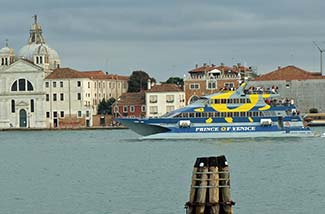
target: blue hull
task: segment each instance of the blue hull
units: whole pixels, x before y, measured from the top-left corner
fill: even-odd
[[[279,128],[277,125],[263,126],[257,123],[233,123],[229,124],[223,123],[215,123],[207,124],[199,123],[193,124],[189,127],[182,128],[177,125],[177,123],[169,123],[160,119],[159,123],[151,123],[157,121],[149,119],[142,119],[120,118],[115,120],[117,120],[138,134],[143,136],[142,139],[187,139],[218,138],[242,138],[249,137],[247,138],[256,137],[304,137],[313,136],[311,130],[307,127],[296,126]]]

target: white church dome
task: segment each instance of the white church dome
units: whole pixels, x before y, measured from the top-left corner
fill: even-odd
[[[59,67],[60,63],[60,59],[58,53],[53,49],[48,46],[45,41],[42,34],[42,29],[39,23],[37,23],[37,17],[35,14],[35,21],[32,25],[30,32],[30,36],[28,44],[22,47],[19,51],[18,56],[21,58],[34,62],[34,57],[37,56],[45,56],[48,60],[49,68],[52,69]]]
[[[6,46],[7,47],[4,47],[0,49],[0,54],[1,56],[5,56],[14,55],[14,49],[10,48]]]

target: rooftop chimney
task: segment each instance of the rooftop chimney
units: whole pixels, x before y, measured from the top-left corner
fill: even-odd
[[[151,88],[151,81],[150,77],[147,81],[147,89],[150,90]]]

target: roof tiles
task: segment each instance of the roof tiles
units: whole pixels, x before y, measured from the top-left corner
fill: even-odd
[[[84,71],[84,72],[76,70],[69,68],[56,68],[58,69],[54,69],[52,73],[47,76],[46,79],[64,79],[81,78],[98,79],[100,80],[105,79],[124,80],[128,80],[129,78],[128,76],[124,76],[113,74],[107,74],[104,72],[100,70],[90,71]]]
[[[145,105],[145,95],[144,91],[140,91],[142,92],[132,92],[122,94],[117,101],[118,105]]]
[[[325,79],[325,76],[323,76],[319,73],[318,72],[316,73],[309,72],[300,68],[291,65],[282,68],[278,68],[278,69],[268,73],[260,76],[254,79],[254,81],[262,81],[281,80],[298,80],[317,79]]]
[[[175,84],[163,84],[159,85],[153,85],[151,89],[146,91],[147,92],[179,92],[183,91],[183,88],[182,87]]]

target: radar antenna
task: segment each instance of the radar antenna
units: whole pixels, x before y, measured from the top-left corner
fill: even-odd
[[[322,55],[325,50],[325,49],[321,49],[319,46],[318,44],[317,46],[317,44],[314,40],[313,43],[318,50],[319,50],[320,54],[320,72],[322,76],[322,69],[323,71],[322,66]]]

